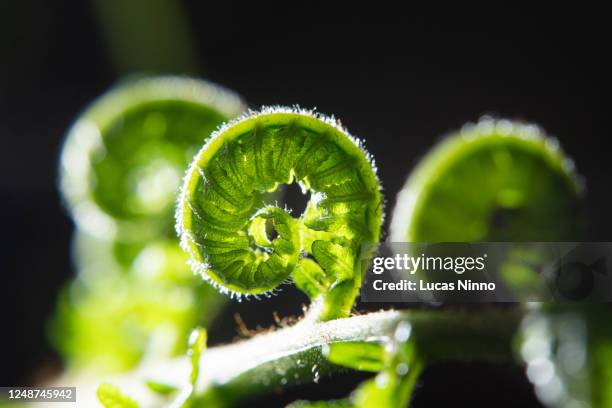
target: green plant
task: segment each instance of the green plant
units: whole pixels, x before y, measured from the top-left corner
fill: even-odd
[[[82,113],[69,130],[62,152],[60,174],[61,191],[77,227],[73,246],[78,278],[62,292],[53,328],[53,339],[74,371],[115,372],[131,368],[144,358],[161,355],[175,355],[184,352],[187,335],[196,324],[207,324],[220,308],[223,300],[212,288],[193,275],[186,264],[186,255],[179,249],[173,226],[174,205],[181,178],[191,158],[217,126],[241,113],[245,108],[240,99],[227,90],[200,80],[170,76],[135,79],[120,84],[95,101]]]
[[[236,405],[278,389],[311,382],[352,369],[375,373],[349,396],[338,401],[294,402],[293,407],[406,407],[422,368],[442,360],[517,362],[516,343],[520,349],[535,334],[526,327],[534,311],[524,305],[502,308],[387,311],[351,316],[364,271],[382,232],[383,202],[373,160],[336,120],[308,111],[284,108],[267,108],[247,114],[218,128],[200,149],[186,173],[176,209],[176,229],[193,271],[231,297],[264,295],[291,279],[312,301],[303,318],[291,326],[225,346],[206,348],[206,334],[200,330],[194,332],[187,356],[159,360],[113,381],[131,397],[106,384],[97,392],[106,406],[129,406],[137,400],[144,406],[222,407]],[[547,137],[535,126],[487,118],[446,139],[423,159],[400,194],[391,223],[392,238],[399,241],[559,240],[575,238],[580,232],[583,220],[579,213],[582,188],[571,164],[554,139]],[[114,249],[118,261],[139,268],[130,248],[150,245],[150,230],[167,237],[167,208],[139,235],[142,220],[147,218],[148,200],[142,197],[134,202],[129,188],[124,192],[89,193],[94,203],[118,219],[114,233],[128,238]],[[310,200],[302,215],[269,202],[269,193],[291,183],[298,183]],[[562,401],[542,400],[547,403],[586,402],[595,408],[606,407],[609,386],[593,378],[587,378],[588,388],[601,390],[592,398],[567,383],[575,398]],[[610,334],[604,329],[591,338],[595,363],[609,355]],[[598,314],[580,312],[577,316],[585,321]],[[553,342],[556,334],[549,332],[546,338]],[[599,364],[598,369],[607,376],[608,370]]]
[[[122,242],[146,242],[164,236],[174,238],[172,218],[176,194],[182,175],[190,160],[216,127],[243,112],[245,107],[240,99],[229,91],[207,82],[179,77],[153,77],[129,81],[116,87],[98,99],[80,115],[68,132],[62,151],[60,167],[60,187],[75,222],[80,229],[102,239],[116,239]]]
[[[398,196],[390,227],[392,240],[398,242],[442,242],[449,241],[466,242],[489,241],[559,241],[577,239],[580,235],[580,199],[582,186],[574,170],[574,164],[562,151],[556,139],[549,138],[535,125],[485,117],[476,124],[469,124],[442,141],[425,156],[411,174]]]
[[[374,244],[378,241],[382,220],[382,201],[373,163],[360,144],[332,119],[306,111],[272,108],[251,114],[227,125],[216,132],[197,155],[186,175],[177,210],[177,228],[183,248],[190,254],[192,268],[224,291],[240,294],[256,294],[268,292],[291,276],[299,288],[312,298],[322,302],[319,318],[323,320],[348,316],[361,282],[363,259],[372,255],[361,253],[365,244]],[[282,184],[299,183],[304,194],[310,193],[310,200],[304,213],[293,219],[288,209],[264,205],[261,196]]]

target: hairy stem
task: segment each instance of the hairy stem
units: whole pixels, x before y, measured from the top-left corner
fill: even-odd
[[[232,405],[242,399],[265,394],[281,387],[318,381],[321,376],[346,369],[330,364],[323,355],[322,351],[325,346],[335,342],[360,341],[386,343],[393,335],[395,328],[401,320],[411,323],[413,335],[411,339],[425,361],[450,360],[508,360],[512,358],[511,340],[522,315],[522,311],[516,308],[496,309],[474,313],[464,310],[446,310],[442,313],[430,310],[396,311],[380,312],[326,322],[318,322],[308,317],[294,326],[231,345],[211,349],[201,359],[203,374],[195,389],[202,402],[214,402]]]
[[[320,304],[315,304],[303,320],[293,326],[228,345],[209,348],[200,359],[200,375],[194,391],[196,406],[231,406],[248,399],[267,394],[292,386],[314,382],[330,374],[348,370],[346,368],[329,363],[323,355],[323,349],[331,343],[353,341],[386,343],[392,340],[397,324],[405,320],[412,326],[412,334],[409,341],[413,342],[423,363],[447,360],[507,361],[513,359],[511,341],[524,312],[520,307],[495,308],[473,312],[463,309],[384,311],[324,322],[317,321]],[[164,403],[143,385],[150,380],[181,388],[189,386],[190,364],[187,357],[169,360],[146,362],[128,376],[104,379],[120,387],[145,406],[159,406]],[[78,384],[85,402],[89,394],[95,398],[95,389],[86,390],[87,385]]]

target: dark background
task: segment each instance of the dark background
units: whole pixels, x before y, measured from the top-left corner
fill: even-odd
[[[300,105],[338,116],[353,134],[365,138],[367,147],[376,159],[390,210],[410,168],[440,136],[486,113],[536,122],[560,140],[587,181],[588,240],[612,241],[609,207],[612,183],[610,177],[609,55],[610,51],[609,10],[596,9],[574,2],[549,8],[497,3],[495,8],[454,8],[441,1],[426,8],[405,3],[403,11],[378,1],[362,6],[329,2],[232,4],[191,1],[183,3],[196,60],[185,64],[184,72],[201,72],[203,76],[241,93],[253,108],[266,104]],[[58,360],[45,339],[45,322],[52,311],[59,288],[72,276],[69,249],[72,224],[61,206],[56,186],[57,157],[65,130],[85,105],[116,82],[121,75],[143,68],[119,62],[109,50],[108,35],[103,35],[100,6],[86,1],[39,1],[0,3],[0,225],[3,230],[0,261],[0,297],[2,301],[0,385],[24,385],[39,378],[41,367],[57,367]],[[427,370],[417,391],[415,406],[433,406],[444,401],[471,402],[471,406],[492,405],[539,406],[519,367],[448,364]],[[212,331],[212,342],[228,341],[236,334],[232,313],[239,312],[249,327],[270,324],[274,309],[283,315],[300,314],[296,291],[287,288],[278,297],[255,304],[234,304]],[[286,402],[296,397],[322,398],[346,395],[358,379],[352,377],[305,388],[283,397]],[[160,63],[152,72],[169,70]],[[160,41],[158,50],[163,55],[165,47]]]

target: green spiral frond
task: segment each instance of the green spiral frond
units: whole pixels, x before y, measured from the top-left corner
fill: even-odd
[[[65,357],[72,371],[119,371],[134,367],[152,348],[161,355],[182,353],[185,346],[184,338],[194,325],[209,323],[224,300],[208,285],[202,283],[186,264],[187,256],[179,247],[174,230],[174,206],[183,174],[193,156],[213,131],[222,123],[246,110],[240,99],[233,93],[204,81],[181,77],[164,76],[131,80],[113,88],[92,103],[77,119],[69,130],[61,155],[60,175],[61,191],[77,227],[73,244],[73,254],[79,277],[67,287],[61,296],[52,334],[53,341]]]
[[[292,276],[298,285],[312,297],[324,295],[333,300],[329,306],[345,315],[352,305],[361,280],[360,265],[370,254],[363,253],[362,245],[378,243],[382,219],[382,199],[373,161],[362,145],[333,119],[305,110],[274,107],[251,113],[224,126],[215,133],[196,156],[185,177],[176,215],[177,229],[183,247],[190,255],[192,267],[224,292],[239,295],[259,294],[269,292]],[[263,196],[284,184],[298,183],[310,198],[305,211],[294,218],[288,210],[264,205]]]
[[[241,114],[246,108],[237,95],[223,88],[201,80],[170,76],[139,79],[119,85],[96,100],[82,113],[69,130],[62,151],[60,171],[60,187],[77,227],[98,238],[145,242],[161,235],[172,236],[173,207],[182,175],[190,160],[214,129],[224,122]]]
[[[582,182],[575,172],[573,162],[562,151],[556,139],[546,136],[540,128],[534,125],[484,117],[476,124],[469,124],[440,143],[422,159],[399,194],[391,222],[391,240],[396,242],[493,241],[548,241],[576,239],[580,229],[579,211]]]

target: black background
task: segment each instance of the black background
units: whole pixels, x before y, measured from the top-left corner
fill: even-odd
[[[377,1],[364,6],[326,2],[221,4],[191,1],[184,3],[205,77],[242,93],[252,108],[267,104],[297,104],[339,117],[352,133],[366,139],[366,146],[376,159],[390,210],[409,170],[439,137],[486,113],[534,121],[558,138],[587,180],[588,240],[611,241],[609,209],[611,189],[610,174],[609,56],[610,52],[609,11],[575,3],[536,8],[511,2],[488,8],[451,7],[444,2],[431,2],[427,8],[406,3],[402,9]],[[0,278],[2,305],[0,385],[24,385],[38,378],[41,367],[54,367],[58,361],[45,339],[45,322],[52,310],[59,287],[72,276],[69,246],[72,225],[61,206],[56,187],[57,157],[65,129],[84,106],[118,80],[91,4],[83,0],[47,1],[2,2],[0,6],[0,224],[2,231]],[[421,407],[452,400],[458,403],[472,401],[471,406],[507,405],[539,406],[519,367],[466,364],[448,364],[427,370],[417,390],[415,405]],[[212,342],[229,341],[236,333],[231,315],[238,311],[250,327],[269,324],[274,309],[283,315],[298,314],[301,297],[289,287],[272,300],[232,305],[226,316],[213,327]],[[298,397],[321,398],[346,395],[357,379],[353,377],[326,382],[264,401],[271,405]]]

